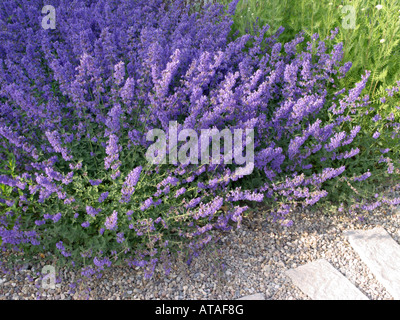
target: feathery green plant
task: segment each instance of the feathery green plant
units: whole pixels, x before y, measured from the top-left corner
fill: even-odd
[[[384,89],[395,84],[400,78],[400,1],[386,0],[356,0],[352,1],[332,0],[240,0],[235,14],[233,29],[241,35],[247,31],[252,32],[254,23],[261,25],[270,24],[270,34],[274,33],[281,25],[286,29],[280,38],[284,42],[293,39],[300,31],[304,31],[306,40],[310,40],[312,35],[318,33],[322,40],[330,35],[331,30],[339,27],[339,32],[333,44],[344,42],[344,61],[351,61],[353,66],[341,84],[342,87],[353,87],[365,70],[371,71],[371,76],[365,92],[369,94],[372,100],[376,100],[381,96]],[[354,8],[354,26],[351,26],[351,12],[347,6]],[[226,5],[232,0],[217,0]]]

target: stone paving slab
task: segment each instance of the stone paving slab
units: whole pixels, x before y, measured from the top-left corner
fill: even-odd
[[[295,285],[312,299],[315,300],[367,300],[369,299],[344,276],[327,261],[324,259],[320,259],[296,268],[287,270],[285,274],[290,277],[294,285]]]
[[[265,300],[265,298],[263,294],[261,293],[256,293],[256,294],[245,296],[238,299],[235,300]]]
[[[379,227],[369,230],[354,230],[343,232],[347,237],[351,245],[378,280],[392,296],[396,300],[400,299],[400,246],[387,232],[384,228]]]

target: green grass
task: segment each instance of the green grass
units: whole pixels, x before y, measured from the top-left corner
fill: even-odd
[[[371,76],[365,92],[369,94],[372,99],[378,99],[384,89],[396,83],[400,78],[400,0],[356,0],[350,1],[328,0],[240,0],[235,15],[233,29],[241,34],[253,31],[253,24],[257,22],[261,26],[266,24],[270,25],[270,34],[274,32],[281,26],[286,29],[280,38],[281,42],[290,41],[299,31],[304,31],[308,42],[312,34],[318,33],[321,40],[330,35],[330,31],[338,26],[339,32],[333,44],[343,42],[344,48],[344,55],[343,62],[351,61],[353,65],[346,77],[342,81],[341,85],[347,88],[352,88],[355,83],[359,81],[365,70],[371,71]],[[346,5],[352,5],[355,13],[354,28],[347,28],[349,20],[349,12],[343,11]],[[221,3],[227,5],[231,0],[216,0]],[[377,4],[382,6],[381,10],[376,9]]]

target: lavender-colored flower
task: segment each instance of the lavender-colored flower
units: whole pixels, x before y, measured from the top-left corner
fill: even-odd
[[[52,218],[54,223],[58,222],[60,220],[62,215],[60,214],[62,213],[58,213]]]
[[[371,119],[375,122],[376,122],[382,119],[382,117],[378,114],[377,114]]]
[[[90,226],[90,223],[87,221],[84,222],[80,225],[84,228],[86,228]]]
[[[86,210],[87,214],[93,217],[94,217],[99,213],[101,212],[101,208],[96,209],[90,206],[86,206]]]
[[[185,187],[181,187],[183,188],[178,189],[175,195],[175,198],[179,198],[178,197],[186,192],[186,188]]]
[[[105,192],[101,194],[98,200],[99,203],[105,202],[103,201],[108,197],[109,193],[110,192]]]
[[[89,181],[92,186],[97,186],[101,184],[102,182],[102,180],[100,179],[96,180],[89,180]]]
[[[112,108],[108,114],[108,119],[107,117],[106,125],[111,133],[118,133],[120,129],[120,119],[123,113],[123,110],[119,104],[117,104]],[[110,148],[114,148],[116,146],[110,146]]]
[[[125,83],[123,87],[120,90],[120,96],[125,104],[127,104],[131,101],[133,100],[134,96],[135,82],[133,78],[128,78]]]
[[[142,167],[140,166],[131,171],[126,178],[122,188],[121,192],[123,196],[122,197],[121,202],[128,202],[131,196],[134,192],[135,191],[135,187],[139,179],[141,173]]]
[[[185,208],[188,209],[196,207],[201,201],[202,198],[200,197],[196,197],[198,198],[191,199],[189,203],[185,204]]]
[[[53,132],[48,131],[45,133],[47,138],[55,152],[61,153],[63,158],[65,161],[69,161],[72,160],[72,156],[69,155],[70,152],[69,152],[67,148],[63,147],[62,148],[61,139],[59,133],[56,131],[51,131]]]
[[[348,158],[354,157],[355,155],[359,154],[360,151],[359,148],[352,148],[351,151],[345,153],[343,157],[343,158],[347,159]]]
[[[115,71],[114,76],[115,80],[118,85],[122,83],[124,79],[125,73],[125,65],[122,61],[115,65],[114,70]]]
[[[67,204],[68,205],[76,201],[75,200],[75,199],[71,197],[71,198],[66,199],[65,201],[64,199],[64,204]]]
[[[367,178],[371,176],[371,174],[369,171],[365,173],[360,176],[356,177],[353,178],[354,181],[363,181],[367,179]]]
[[[64,245],[63,247],[63,242],[61,241],[59,241],[56,245],[57,248],[61,251],[65,250]]]
[[[141,211],[144,211],[150,207],[153,203],[153,198],[152,197],[148,198],[147,200],[145,200],[143,204],[140,208]]]
[[[124,234],[123,232],[119,232],[121,233],[117,233],[117,242],[120,243],[124,242],[125,241]]]
[[[114,180],[118,178],[121,174],[121,173],[118,169],[115,173],[111,174],[111,178]]]
[[[125,181],[124,186],[131,187],[135,187],[137,183],[139,180],[142,169],[142,167],[140,166],[138,166],[129,173]]]
[[[111,230],[116,230],[117,226],[118,218],[118,212],[114,210],[111,216],[107,217],[104,226],[105,224],[106,229]]]
[[[115,134],[110,134],[108,142],[106,149],[106,154],[108,155],[105,159],[105,169],[109,169],[114,161],[117,161],[119,158],[119,153],[121,149],[121,148],[118,144],[119,139],[118,138]]]

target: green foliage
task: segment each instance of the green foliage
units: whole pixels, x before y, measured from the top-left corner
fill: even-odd
[[[0,174],[9,175],[13,177],[15,177],[16,160],[14,155],[3,148],[2,150],[6,155],[7,153],[8,159],[4,161],[2,162],[4,162],[0,169]],[[11,200],[13,189],[12,187],[2,184],[0,184],[0,197],[4,200]],[[9,210],[8,206],[2,203],[0,203],[0,212],[5,212],[7,207],[7,210]],[[12,227],[14,225],[14,221],[13,220],[10,226]],[[0,238],[0,247],[2,243],[2,241],[1,236]],[[12,209],[16,210],[16,208],[15,204]]]

